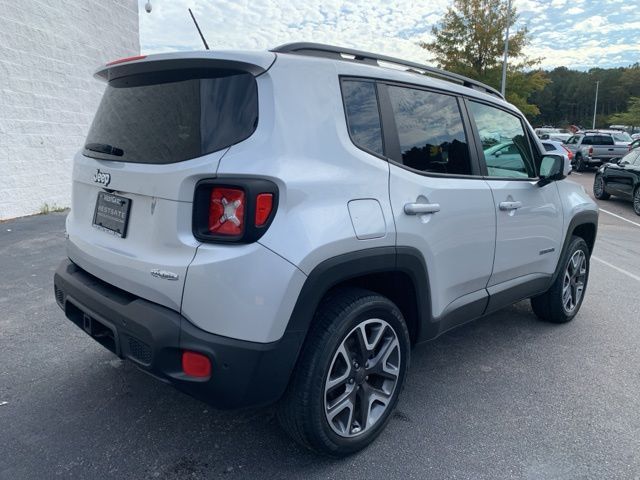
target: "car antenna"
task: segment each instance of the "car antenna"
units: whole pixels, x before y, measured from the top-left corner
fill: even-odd
[[[203,35],[196,19],[190,8],[188,8],[188,10],[194,23],[203,42],[206,50],[210,50],[208,45]]]

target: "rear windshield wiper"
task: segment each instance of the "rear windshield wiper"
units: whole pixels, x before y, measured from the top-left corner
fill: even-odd
[[[95,152],[107,154],[115,156],[123,156],[125,152],[121,149],[108,144],[96,143],[88,143],[83,147],[87,150],[93,151]]]

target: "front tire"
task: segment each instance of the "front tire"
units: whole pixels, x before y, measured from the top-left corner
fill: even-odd
[[[278,417],[283,428],[297,442],[316,452],[333,456],[343,456],[359,451],[374,441],[384,428],[398,401],[410,360],[410,342],[408,330],[401,312],[389,299],[368,290],[349,288],[330,293],[322,302],[318,309],[287,391],[278,408]]]
[[[573,236],[569,246],[561,259],[561,270],[551,287],[541,295],[531,298],[531,303],[534,313],[542,320],[554,323],[567,323],[575,317],[581,306],[587,287],[590,263],[589,250],[587,244],[581,237]]]
[[[594,178],[593,191],[595,198],[601,200],[607,200],[610,198],[610,194],[606,193],[605,184],[602,173],[597,173]]]
[[[637,186],[635,190],[633,197],[633,206],[634,212],[638,215],[640,215],[640,186]]]

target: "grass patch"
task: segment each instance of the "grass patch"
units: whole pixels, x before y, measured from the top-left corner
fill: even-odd
[[[45,202],[40,208],[40,212],[39,213],[43,215],[55,212],[62,212],[64,211],[68,208],[66,207],[57,206],[55,203],[51,205]]]

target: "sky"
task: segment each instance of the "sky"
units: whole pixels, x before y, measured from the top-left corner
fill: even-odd
[[[141,52],[146,54],[180,50],[202,49],[203,46],[187,10],[192,9],[211,49],[268,49],[287,42],[306,41],[333,44],[397,57],[422,63],[432,64],[428,53],[418,46],[419,41],[431,41],[431,28],[439,22],[451,1],[447,0],[288,0],[151,0],[152,12],[146,13],[144,7],[147,0],[139,0]],[[542,57],[542,68],[550,69],[559,66],[582,70],[597,67],[605,68],[630,65],[640,61],[640,5],[637,0],[512,0],[520,16],[515,28],[527,26],[531,33],[531,43],[524,53],[531,57]]]

